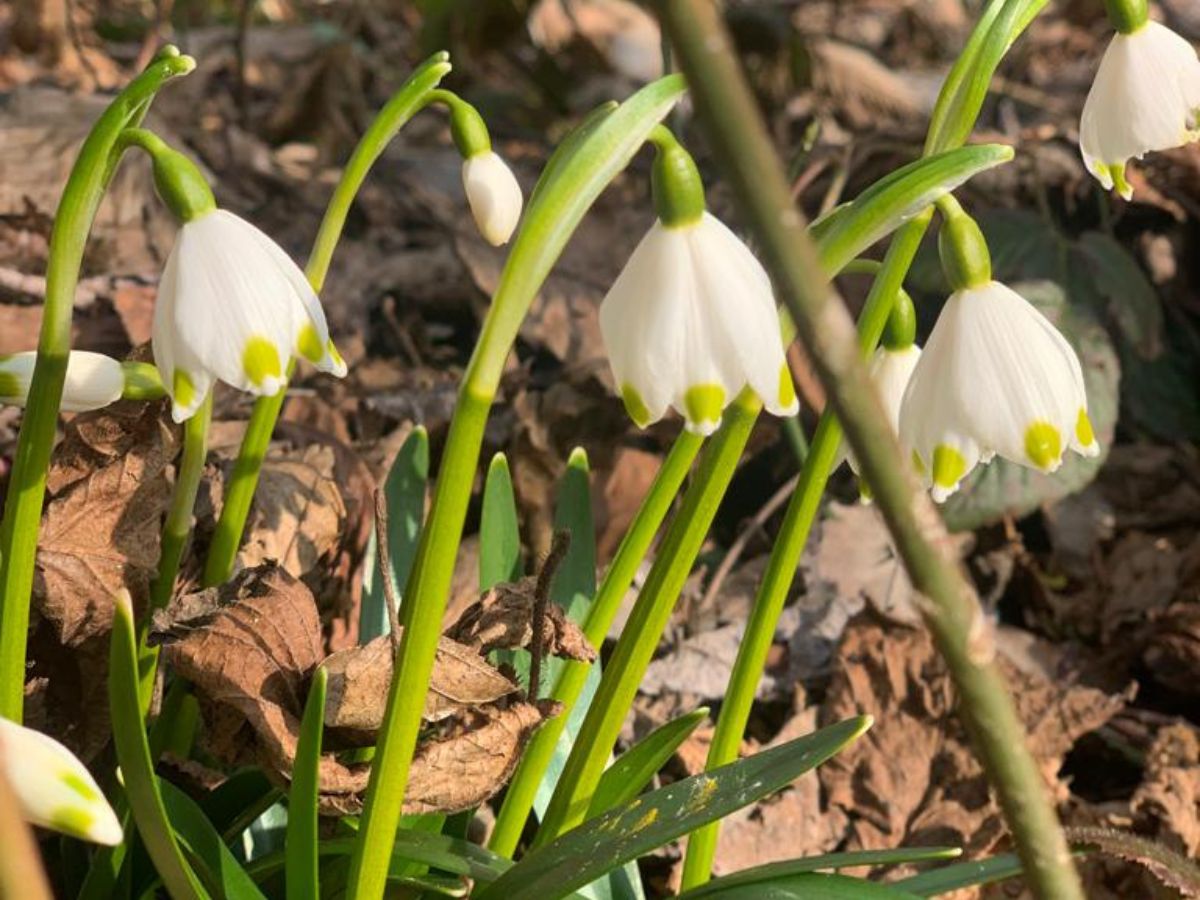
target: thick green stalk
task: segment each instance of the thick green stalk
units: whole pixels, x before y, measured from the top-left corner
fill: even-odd
[[[373,165],[402,127],[429,102],[439,82],[451,69],[447,53],[436,54],[421,65],[381,110],[359,142],[345,168],[323,217],[304,273],[315,291],[321,291],[352,204]],[[265,456],[285,398],[285,390],[273,396],[257,398],[225,491],[223,505],[206,561],[203,584],[210,587],[224,583],[231,575]],[[296,363],[289,363],[289,379]]]
[[[677,438],[621,543],[589,610],[582,629],[592,646],[599,647],[606,637],[615,615],[675,498],[703,442],[695,433],[684,431]],[[569,660],[563,667],[550,696],[564,705],[562,712],[541,726],[527,745],[508,787],[489,844],[493,852],[510,858],[515,850],[542,780],[554,755],[559,737],[565,728],[569,717],[585,686],[591,665]]]
[[[762,404],[748,388],[725,411],[723,424],[703,452],[697,475],[685,494],[683,504],[674,518],[604,673],[561,775],[534,844],[541,846],[584,820],[600,778],[642,678],[739,461]]]
[[[706,762],[707,770],[735,761],[779,619],[795,577],[795,573],[843,438],[841,425],[828,409],[821,417],[771,554],[738,650]],[[868,356],[877,344],[904,277],[920,245],[932,215],[932,209],[903,226],[896,235],[870,291],[859,320],[859,350]],[[689,835],[680,890],[697,886],[709,880],[721,823],[715,822]]]
[[[70,346],[74,296],[85,246],[98,207],[116,166],[114,149],[123,128],[138,122],[155,94],[171,78],[191,72],[195,61],[168,46],[149,67],[113,100],[89,133],[74,164],[54,218],[46,277],[46,292],[37,358],[11,473],[0,534],[0,716],[21,722],[30,597],[47,470],[54,441]]]
[[[177,472],[170,506],[162,534],[158,574],[151,587],[150,608],[138,627],[140,696],[143,713],[149,708],[157,667],[158,649],[145,645],[152,613],[166,607],[172,596],[183,555],[192,527],[195,502],[203,473],[207,452],[208,433],[212,415],[212,395],[211,391],[195,414],[185,423],[183,448]]]
[[[1082,900],[1082,889],[1065,840],[1005,682],[994,664],[995,642],[977,598],[957,562],[940,517],[905,465],[857,348],[852,324],[820,269],[815,248],[790,197],[787,179],[719,14],[708,0],[660,0],[658,8],[690,84],[699,114],[746,219],[752,224],[769,267],[815,364],[918,593],[925,598],[921,610],[956,685],[963,719],[974,739],[990,781],[996,789],[1023,863],[1028,885],[1042,900]]]

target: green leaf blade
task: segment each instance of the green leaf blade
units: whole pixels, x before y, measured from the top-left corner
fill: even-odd
[[[326,670],[319,665],[313,676],[301,723],[288,800],[285,882],[287,900],[317,900],[319,880],[318,848],[319,840],[318,802],[323,725],[327,680]]]
[[[521,545],[518,515],[511,475],[507,460],[503,453],[497,453],[490,462],[483,495],[480,530],[479,571],[479,585],[481,590],[487,590],[499,583],[516,581],[521,575]]]

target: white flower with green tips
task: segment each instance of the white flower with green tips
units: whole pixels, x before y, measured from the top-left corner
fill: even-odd
[[[1144,154],[1176,147],[1200,139],[1200,60],[1191,44],[1170,29],[1155,22],[1145,21],[1133,25],[1128,33],[1116,33],[1104,55],[1084,107],[1080,127],[1080,145],[1086,167],[1107,190],[1115,187],[1126,200],[1131,199],[1133,192],[1124,175],[1127,162]]]
[[[869,374],[878,391],[887,421],[895,433],[899,434],[900,410],[904,395],[921,356],[921,349],[913,343],[895,350],[882,345],[874,352],[869,367]],[[860,473],[856,458],[843,441],[843,456],[856,475]]]
[[[476,153],[465,160],[462,169],[462,178],[468,203],[480,233],[493,246],[503,245],[510,239],[519,221],[523,204],[523,195],[517,179],[506,163],[493,151],[489,149]]]
[[[122,827],[115,813],[85,766],[64,746],[48,736],[0,717],[0,764],[15,796],[22,815],[29,822],[70,836],[104,845],[116,845],[122,841]]]
[[[951,495],[977,463],[986,463],[995,455],[1048,473],[1058,469],[1068,448],[1090,457],[1100,452],[1088,414],[1082,370],[1073,348],[1049,321],[1025,299],[1001,283],[991,280],[956,291],[947,301],[915,367],[901,403],[899,428],[902,445],[910,449],[914,464],[939,503]]]
[[[284,388],[291,356],[306,359],[319,369],[342,377],[347,368],[330,339],[321,303],[302,272],[279,246],[256,227],[228,211],[213,208],[183,222],[160,281],[152,338],[154,358],[173,403],[172,417],[179,422],[193,415],[216,379],[255,395],[270,396]]]
[[[69,412],[79,412],[103,408],[121,397],[124,387],[124,375],[120,362],[105,355],[86,351],[70,351],[60,409]],[[37,356],[36,352],[30,351],[0,357],[0,403],[23,406],[27,401]]]
[[[778,314],[768,276],[753,254],[725,225],[706,211],[692,220],[670,226],[658,220],[639,244],[600,306],[600,324],[616,383],[630,415],[641,428],[661,419],[670,405],[683,415],[688,429],[706,435],[718,428],[725,406],[748,385],[761,399],[768,410],[780,416],[794,415],[799,407],[791,375],[786,364]]]

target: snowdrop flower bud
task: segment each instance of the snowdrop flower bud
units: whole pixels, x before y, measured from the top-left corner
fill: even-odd
[[[60,409],[69,413],[98,409],[113,403],[122,396],[124,376],[121,364],[116,360],[102,354],[84,351],[70,351]],[[36,361],[37,353],[30,351],[0,357],[0,402],[22,406],[26,403]]]
[[[1030,303],[1000,282],[990,281],[956,291],[947,301],[916,365],[900,406],[901,445],[911,448],[913,461],[938,503],[949,497],[978,462],[988,463],[994,454],[1048,473],[1057,470],[1068,447],[1088,457],[1100,452],[1087,411],[1087,401],[1080,362],[1070,344]]]
[[[48,736],[0,717],[0,764],[15,795],[22,814],[29,822],[84,840],[106,845],[116,845],[122,841],[122,827],[115,813],[85,766],[64,746]]]
[[[523,201],[522,191],[512,171],[495,152],[488,150],[477,153],[464,161],[462,171],[464,188],[473,217],[482,236],[493,246],[505,245],[513,233],[521,215]]]
[[[654,192],[659,218],[646,234],[600,305],[600,324],[616,383],[630,415],[641,428],[661,419],[670,405],[684,416],[688,430],[707,435],[718,427],[724,408],[747,384],[761,399],[768,410],[778,415],[794,415],[799,405],[785,357],[776,306],[768,276],[751,252],[724,224],[704,210],[703,192],[695,165],[664,128],[655,138],[658,151],[654,172]]]
[[[1107,190],[1115,187],[1127,201],[1134,194],[1124,175],[1127,160],[1142,157],[1145,153],[1172,148],[1200,139],[1200,60],[1191,44],[1168,28],[1145,18],[1144,3],[1139,14],[1114,19],[1119,29],[1105,53],[1085,103],[1080,126],[1080,146],[1086,167]]]

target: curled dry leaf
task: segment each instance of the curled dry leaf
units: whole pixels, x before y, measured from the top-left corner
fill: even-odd
[[[393,652],[391,635],[383,635],[365,645],[333,653],[322,663],[328,674],[325,722],[327,727],[375,732],[382,723],[388,689],[393,671]],[[427,722],[436,722],[516,693],[519,687],[486,662],[476,651],[443,637],[438,647],[423,716]]]
[[[450,638],[482,655],[498,649],[528,648],[532,641],[531,621],[535,597],[536,578],[530,575],[513,584],[500,584],[484,593],[475,604],[467,608],[446,633]],[[557,604],[548,604],[543,653],[584,662],[595,661],[596,653],[579,627],[569,619]]]
[[[113,610],[111,597],[126,587],[137,602],[143,602],[158,565],[161,523],[170,503],[171,481],[168,468],[177,448],[176,432],[165,415],[165,404],[122,402],[105,409],[79,415],[68,424],[63,442],[56,448],[47,481],[50,498],[43,516],[38,549],[35,600],[42,615],[53,623],[63,644],[73,647],[110,630]]]

